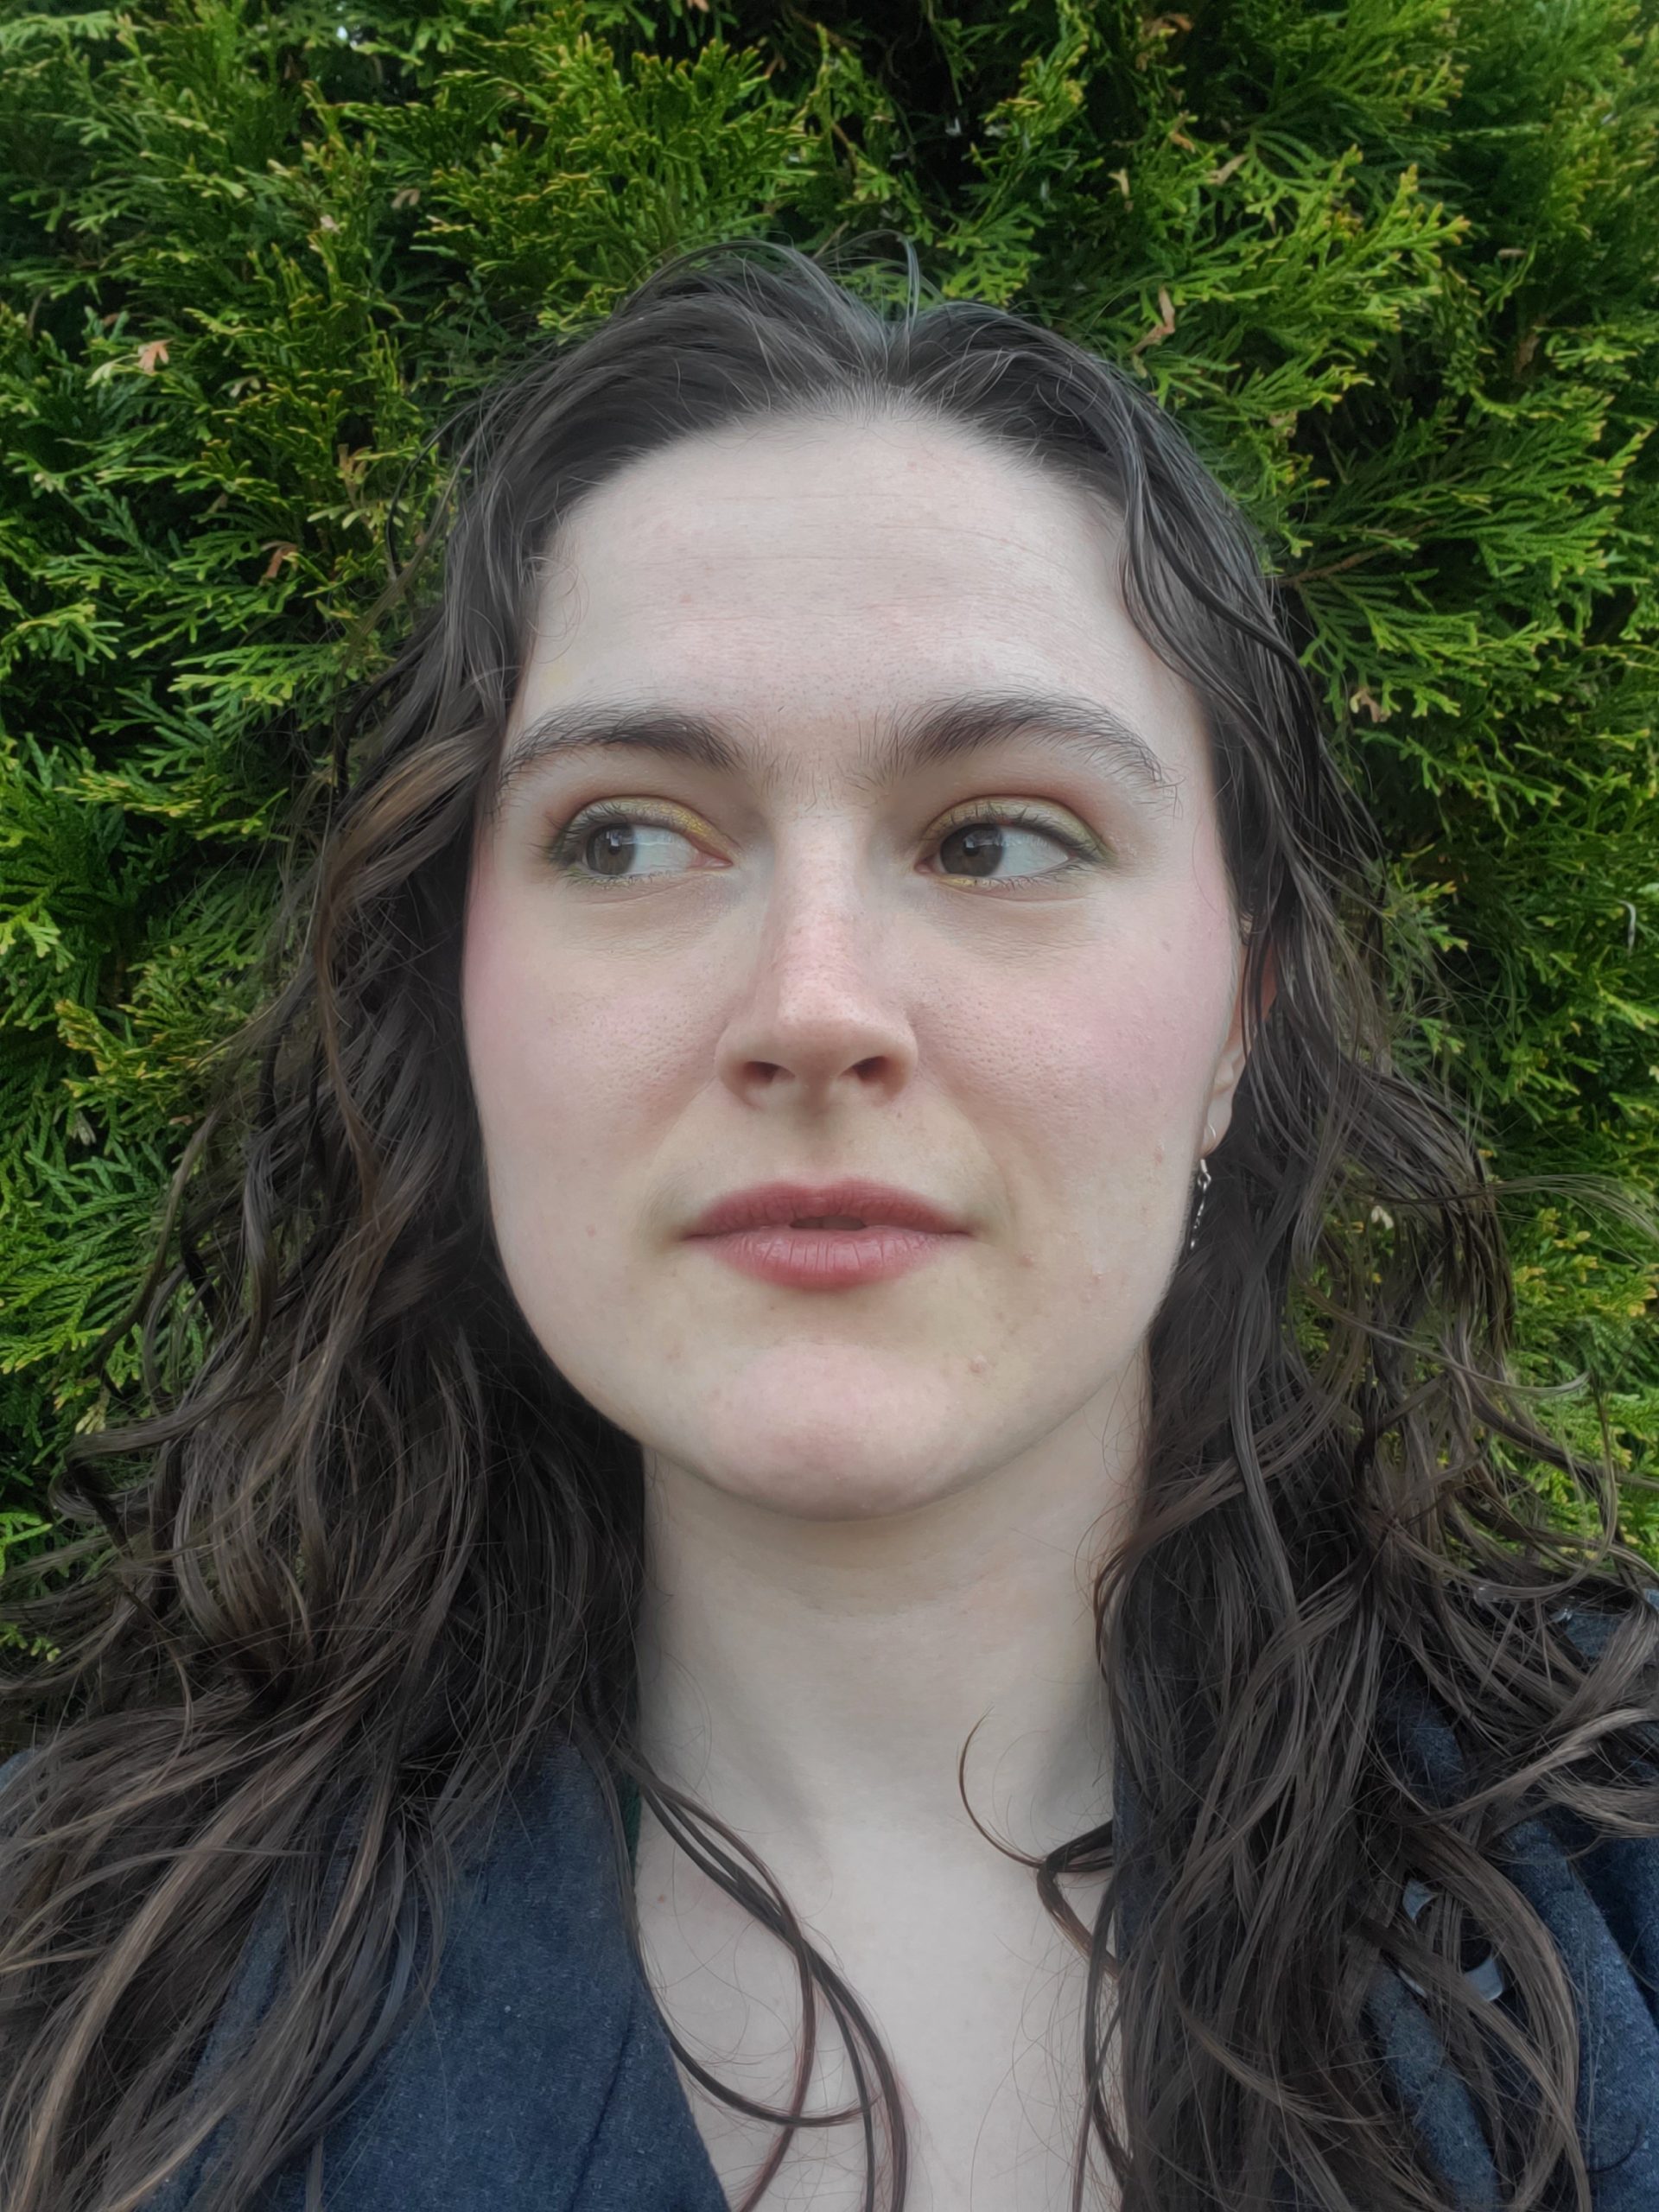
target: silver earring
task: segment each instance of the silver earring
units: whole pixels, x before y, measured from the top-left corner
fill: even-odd
[[[1206,1157],[1201,1157],[1198,1163],[1195,1178],[1197,1200],[1192,1216],[1186,1245],[1189,1251],[1195,1248],[1208,1194],[1213,1179]]]

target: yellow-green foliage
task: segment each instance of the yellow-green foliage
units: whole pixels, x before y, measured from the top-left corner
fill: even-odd
[[[86,1348],[126,1303],[149,1249],[161,1187],[206,1094],[213,1052],[252,1003],[254,958],[300,793],[327,768],[329,713],[354,652],[353,626],[410,545],[388,510],[417,519],[438,480],[428,434],[543,336],[605,308],[665,252],[735,231],[816,245],[876,228],[905,232],[943,291],[1022,308],[1128,363],[1180,416],[1266,531],[1352,762],[1395,849],[1403,938],[1437,950],[1444,982],[1420,1049],[1459,1084],[1503,1174],[1598,1170],[1650,1192],[1659,1154],[1659,817],[1653,732],[1659,387],[1659,40],[1636,0],[1198,0],[1163,15],[1109,0],[994,0],[847,8],[535,0],[145,0],[128,10],[26,11],[0,4],[0,874],[1,1540],[28,1541],[61,1440],[99,1411]],[[1624,1464],[1651,1463],[1659,1421],[1652,1250],[1544,1195],[1513,1212],[1528,1366],[1547,1380],[1588,1368],[1605,1388]],[[1659,1523],[1633,1497],[1629,1525],[1650,1543]]]

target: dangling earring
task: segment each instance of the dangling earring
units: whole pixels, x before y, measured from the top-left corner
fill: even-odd
[[[1208,1194],[1213,1179],[1206,1155],[1198,1160],[1195,1178],[1197,1201],[1192,1212],[1186,1244],[1188,1252],[1195,1248]]]

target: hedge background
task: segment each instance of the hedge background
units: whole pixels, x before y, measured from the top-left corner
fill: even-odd
[[[1156,15],[1120,0],[869,0],[867,7],[539,0],[146,0],[127,10],[24,10],[0,3],[0,1544],[35,1541],[62,1440],[106,1410],[85,1356],[140,1279],[166,1178],[205,1099],[212,1052],[252,1005],[253,963],[301,796],[326,774],[337,688],[391,641],[353,639],[440,480],[429,432],[545,334],[607,308],[664,253],[736,231],[814,245],[880,228],[905,232],[941,290],[1021,308],[1124,360],[1170,404],[1267,531],[1353,766],[1392,842],[1399,925],[1438,957],[1442,982],[1422,1048],[1452,1074],[1503,1174],[1592,1169],[1651,1195],[1659,1160],[1659,811],[1654,732],[1659,391],[1659,41],[1653,6],[1626,0],[1227,0]],[[1616,1221],[1532,1198],[1512,1210],[1529,1373],[1557,1380],[1587,1369],[1606,1393],[1621,1465],[1659,1473],[1656,1250]],[[1624,1531],[1659,1559],[1659,1510],[1630,1491]],[[1554,1416],[1587,1439],[1596,1414],[1583,1394]],[[390,496],[409,467],[403,519],[385,543]]]

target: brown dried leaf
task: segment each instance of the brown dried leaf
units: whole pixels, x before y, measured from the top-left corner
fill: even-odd
[[[1166,287],[1160,286],[1156,296],[1160,319],[1128,349],[1132,357],[1144,350],[1160,342],[1174,332],[1176,325],[1173,304]]]
[[[275,580],[283,566],[296,559],[297,547],[291,543],[280,542],[260,548],[270,551],[271,556],[260,581],[266,582]]]
[[[168,358],[168,341],[163,339],[143,342],[137,347],[137,357],[141,371],[147,375],[154,375],[158,365],[166,364]]]

